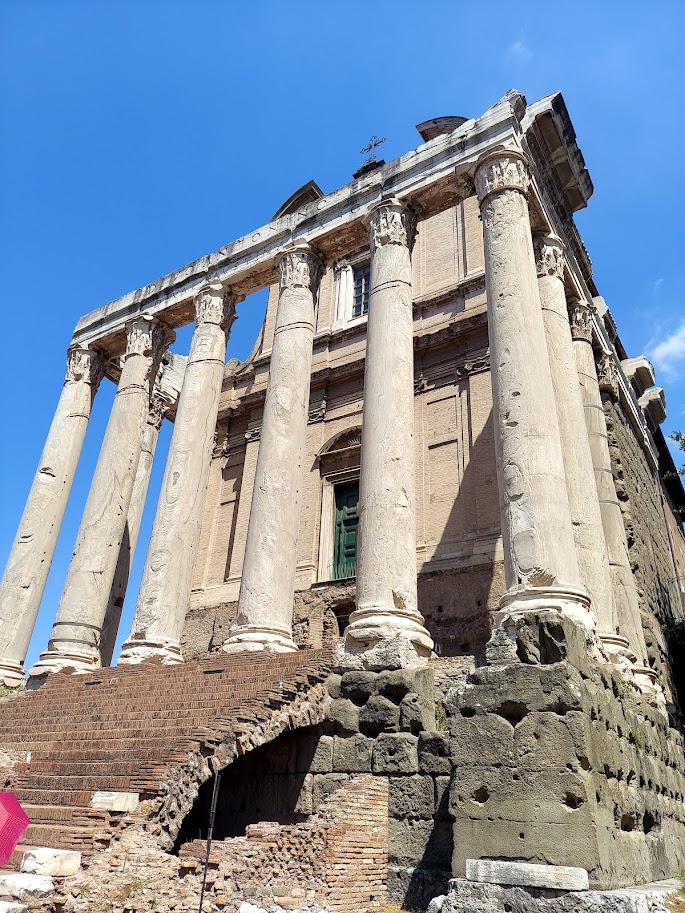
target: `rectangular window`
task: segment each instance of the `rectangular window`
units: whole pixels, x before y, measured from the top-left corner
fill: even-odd
[[[352,317],[357,318],[368,314],[370,278],[370,264],[368,263],[354,267],[354,282],[353,305]]]
[[[354,482],[335,486],[335,521],[333,571],[331,577],[336,580],[356,577],[357,530],[358,520],[359,482]]]

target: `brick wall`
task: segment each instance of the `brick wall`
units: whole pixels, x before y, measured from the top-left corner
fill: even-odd
[[[320,806],[317,812],[302,824],[283,826],[268,822],[248,826],[245,836],[215,842],[211,858],[212,893],[228,896],[236,910],[244,899],[257,906],[277,905],[288,908],[296,906],[300,910],[322,907],[331,913],[376,913],[382,911],[387,900],[388,820],[388,788],[386,779],[369,776],[359,776],[345,783]],[[180,863],[182,874],[201,872],[207,850],[204,841],[194,841],[181,848]]]

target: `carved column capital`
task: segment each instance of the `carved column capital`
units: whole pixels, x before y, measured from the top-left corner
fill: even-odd
[[[369,243],[372,250],[390,244],[399,244],[412,249],[415,241],[417,219],[415,210],[409,205],[397,199],[390,199],[382,202],[373,209],[368,218],[368,227]]]
[[[618,373],[615,359],[612,353],[600,353],[597,362],[597,367],[599,386],[601,391],[608,394],[613,400],[617,400],[619,392],[618,385]]]
[[[580,299],[576,298],[570,302],[568,308],[572,339],[574,340],[580,340],[591,343],[592,339],[592,331],[591,310],[588,304]]]
[[[170,405],[168,397],[159,390],[155,389],[151,397],[147,423],[158,431],[160,430],[163,421],[164,415]]]
[[[104,375],[106,358],[99,352],[90,348],[73,345],[68,349],[65,382],[69,383],[82,381],[96,389]]]
[[[158,362],[164,352],[175,339],[175,332],[164,323],[150,314],[142,314],[130,320],[126,325],[127,341],[125,356],[134,354],[152,356],[154,362]]]
[[[194,299],[196,324],[207,323],[218,325],[227,332],[232,325],[236,318],[236,302],[230,289],[217,282],[210,282],[203,286],[196,295]]]
[[[280,291],[290,288],[308,288],[315,297],[323,274],[324,265],[321,257],[313,247],[305,244],[296,247],[283,254],[278,263],[279,277],[279,287]]]
[[[564,263],[564,246],[560,239],[554,235],[536,235],[533,239],[537,273],[538,277],[553,276],[563,281]]]
[[[527,160],[523,154],[516,150],[501,149],[487,154],[476,163],[475,182],[476,191],[481,209],[491,196],[506,190],[514,190],[527,197],[530,181],[529,169]]]

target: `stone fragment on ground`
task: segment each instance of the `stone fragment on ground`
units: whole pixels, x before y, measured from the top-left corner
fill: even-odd
[[[457,878],[450,881],[449,893],[444,898],[435,898],[429,907],[430,913],[517,913],[669,913],[665,901],[669,894],[678,890],[679,884],[673,881],[609,891],[563,891],[541,888],[528,888],[475,882]]]
[[[54,876],[67,876],[74,875],[81,866],[81,853],[77,851],[55,849],[47,847],[34,847],[24,853],[20,869],[24,873]]]

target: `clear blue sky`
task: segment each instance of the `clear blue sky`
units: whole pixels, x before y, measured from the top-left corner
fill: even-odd
[[[685,427],[684,185],[685,7],[683,0],[574,2],[368,2],[183,0],[0,0],[0,155],[4,187],[0,228],[2,256],[3,334],[0,386],[2,409],[0,564],[3,569],[59,394],[70,336],[78,316],[262,225],[295,189],[314,178],[326,193],[347,182],[361,161],[359,151],[373,132],[388,138],[382,152],[387,161],[420,144],[414,124],[439,115],[478,116],[513,86],[532,100],[562,90],[596,191],[577,223],[592,257],[597,285],[614,313],[628,354],[651,353],[667,395],[667,430]],[[99,393],[29,657],[31,663],[47,641],[113,395],[113,386],[105,381]],[[169,436],[168,427],[162,438],[122,630],[127,634]],[[242,304],[229,347],[229,357],[246,357],[262,319],[261,300]],[[179,335],[178,350],[187,346],[188,333]]]

